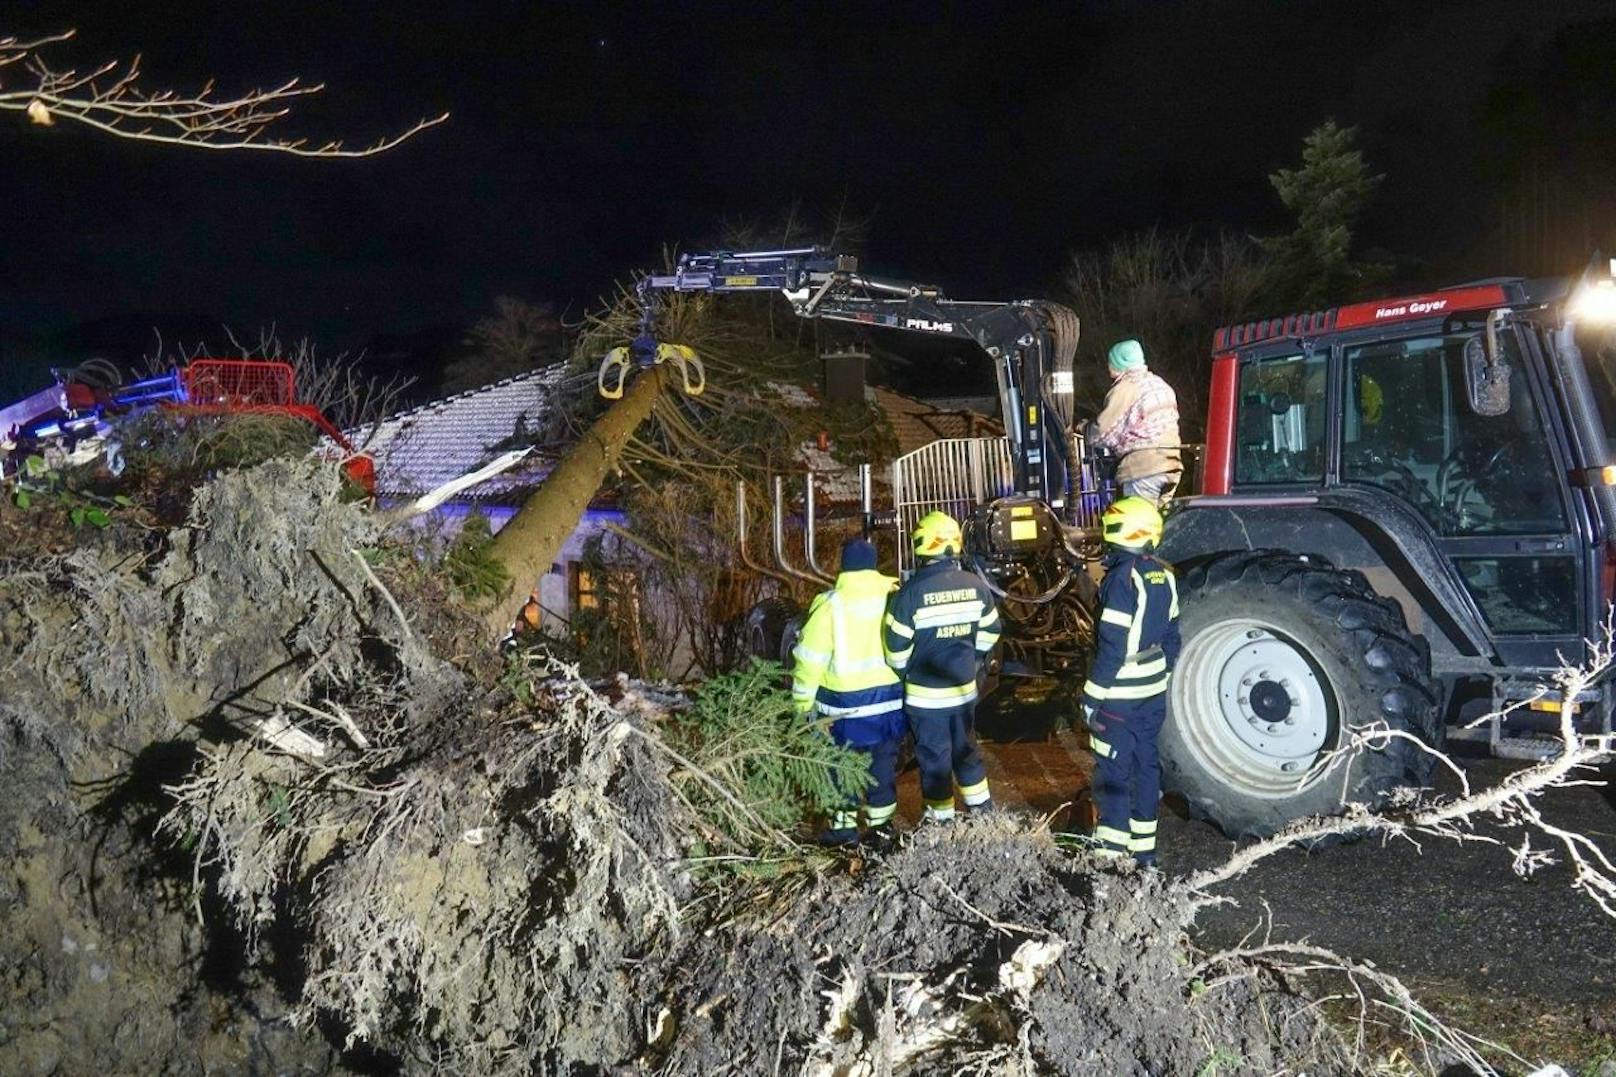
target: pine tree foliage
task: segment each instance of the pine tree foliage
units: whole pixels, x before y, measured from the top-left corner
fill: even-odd
[[[711,823],[743,844],[752,844],[756,829],[745,813],[779,830],[793,827],[806,815],[826,812],[842,804],[845,790],[862,791],[870,781],[867,755],[834,744],[824,721],[796,715],[789,692],[781,685],[779,666],[756,660],[743,669],[708,679],[697,693],[690,709],[669,720],[662,731],[667,740],[707,775],[729,789],[744,808],[721,796],[695,773],[674,772],[685,796]]]
[[[1304,139],[1301,166],[1279,170],[1268,178],[1283,203],[1296,216],[1296,228],[1289,234],[1262,240],[1262,247],[1274,258],[1285,279],[1295,282],[1298,303],[1315,306],[1340,301],[1344,295],[1383,276],[1384,267],[1352,259],[1353,228],[1367,201],[1385,177],[1372,174],[1361,150],[1356,144],[1356,128],[1342,127],[1331,119],[1313,129]]]
[[[455,587],[463,596],[472,599],[487,598],[504,593],[509,588],[510,578],[503,566],[490,552],[493,539],[490,521],[482,512],[474,512],[466,517],[459,533],[450,544],[444,556],[444,568]]]

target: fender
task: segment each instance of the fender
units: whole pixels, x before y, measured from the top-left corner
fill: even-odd
[[[1433,669],[1437,674],[1481,671],[1501,663],[1480,610],[1439,549],[1428,524],[1399,500],[1352,487],[1336,487],[1306,493],[1198,496],[1181,499],[1167,518],[1161,555],[1186,568],[1217,554],[1246,549],[1273,548],[1325,558],[1339,568],[1364,570],[1379,591],[1400,601],[1411,624],[1422,624],[1432,648]]]

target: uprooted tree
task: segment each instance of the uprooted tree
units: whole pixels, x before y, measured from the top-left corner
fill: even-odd
[[[820,366],[810,327],[793,317],[780,317],[774,296],[732,297],[720,302],[703,295],[659,296],[654,324],[657,339],[689,347],[706,369],[706,387],[698,396],[682,391],[683,376],[666,362],[630,376],[621,399],[608,403],[597,398],[595,367],[605,353],[643,331],[643,299],[626,287],[609,304],[588,316],[580,333],[572,368],[578,371],[551,411],[553,425],[536,436],[570,446],[548,478],[496,536],[489,550],[513,582],[486,615],[487,629],[496,638],[506,631],[521,600],[548,569],[594,497],[617,480],[617,495],[630,520],[619,536],[663,586],[678,624],[667,629],[695,643],[698,665],[709,673],[730,663],[718,608],[733,605],[723,594],[737,589],[751,595],[767,574],[744,568],[762,554],[761,529],[754,529],[745,556],[736,543],[735,483],[738,478],[760,489],[769,475],[802,468],[800,447],[824,431],[835,459],[881,462],[896,448],[891,428],[877,410],[865,404],[804,408],[802,387],[816,383]],[[787,577],[770,583],[788,591],[804,585]]]
[[[621,399],[576,441],[537,491],[494,538],[489,554],[503,567],[513,589],[519,590],[519,581],[535,582],[546,572],[610,473],[616,469],[631,436],[651,414],[671,374],[670,368],[660,364],[633,380]],[[512,620],[511,598],[520,597],[508,591],[494,602],[487,625],[495,640],[506,632]]]
[[[1500,813],[1532,837],[1509,842],[1520,870],[1542,866],[1546,835],[1593,895],[1610,902],[1612,863],[1592,842],[1542,823],[1534,799],[1610,750],[1608,738],[1567,737],[1564,752],[1497,787],[1304,825],[1177,883],[1097,860],[1034,823],[1007,816],[916,835],[879,863],[825,854],[793,841],[791,819],[824,792],[823,757],[766,673],[726,681],[695,695],[614,679],[592,685],[542,655],[500,662],[409,540],[391,539],[366,505],[342,501],[335,475],[312,462],[275,461],[204,482],[182,527],[115,524],[62,555],[0,555],[0,782],[14,794],[0,802],[0,965],[19,972],[0,981],[0,1068],[8,1072],[247,1068],[246,1045],[271,1052],[281,1068],[330,1069],[345,1042],[418,1067],[471,1073],[628,1067],[668,1073],[749,1072],[1374,1072],[1377,1059],[1319,1019],[1317,976],[1346,976],[1348,996],[1405,1021],[1425,1069],[1460,1060],[1487,1074],[1494,1048],[1442,1028],[1400,983],[1350,958],[1275,938],[1208,955],[1187,939],[1199,908],[1257,858],[1346,829],[1498,839],[1469,821]],[[1574,697],[1603,659],[1554,686]]]

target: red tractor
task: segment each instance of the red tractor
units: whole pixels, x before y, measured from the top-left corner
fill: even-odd
[[[1382,738],[1332,769],[1330,755],[1376,725],[1439,747],[1448,726],[1537,696],[1548,672],[1585,658],[1586,642],[1605,632],[1616,582],[1615,374],[1600,331],[1616,307],[1616,286],[1603,274],[1578,281],[1488,280],[1437,292],[1266,320],[1217,330],[1200,494],[1179,500],[1168,518],[1162,553],[1180,569],[1185,647],[1170,689],[1170,720],[1162,737],[1164,783],[1232,835],[1264,835],[1301,816],[1339,810],[1344,800],[1373,802],[1399,784],[1425,784],[1434,760],[1408,738]],[[1579,700],[1546,697],[1478,728],[1454,729],[1447,738],[1480,739],[1499,755],[1528,758],[1557,750],[1558,741],[1542,737],[1569,707],[1584,732],[1610,732],[1613,694],[1608,682]]]
[[[1509,278],[1218,329],[1200,491],[1173,503],[1161,552],[1180,569],[1184,651],[1172,680],[1163,743],[1164,783],[1232,835],[1264,835],[1297,818],[1379,800],[1397,786],[1427,782],[1434,758],[1420,747],[1459,737],[1480,739],[1501,755],[1529,758],[1559,750],[1551,732],[1567,707],[1585,732],[1610,732],[1613,695],[1608,682],[1573,701],[1540,695],[1547,674],[1586,657],[1586,642],[1604,633],[1616,584],[1616,366],[1602,334],[1616,319],[1616,280],[1603,269],[1578,281]],[[972,341],[994,362],[1006,435],[959,453],[922,459],[911,497],[904,459],[893,463],[893,514],[875,514],[865,469],[864,528],[904,528],[906,515],[941,507],[965,518],[966,559],[1001,598],[1004,673],[1073,674],[1092,626],[1098,514],[1111,492],[1072,412],[1077,317],[1047,301],[958,302],[934,286],[868,276],[851,256],[801,249],[683,255],[673,273],[642,279],[648,336],[658,292],[780,292],[798,316]],[[776,482],[773,528],[777,578],[816,579],[786,560],[782,535],[788,511]],[[789,638],[787,610],[776,609],[756,633],[758,653],[784,655]],[[813,475],[809,474],[802,517],[808,565],[814,566]],[[1444,735],[1449,725],[1525,700],[1509,717]]]
[[[319,408],[298,398],[293,366],[279,361],[199,358],[168,372],[123,385],[118,370],[103,360],[92,360],[57,376],[58,384],[0,409],[0,477],[7,475],[7,456],[20,460],[46,445],[64,445],[63,458],[73,463],[117,453],[112,420],[158,406],[189,414],[260,414],[282,416],[307,422],[330,442],[330,454],[346,475],[367,493],[374,493],[374,464],[369,456],[356,449]]]

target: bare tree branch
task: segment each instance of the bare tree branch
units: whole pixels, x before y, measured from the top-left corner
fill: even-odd
[[[292,366],[299,401],[319,408],[335,426],[347,433],[361,451],[372,439],[383,420],[396,411],[403,396],[414,383],[414,378],[397,373],[386,377],[365,374],[362,367],[364,355],[341,352],[333,356],[320,354],[313,342],[306,336],[289,345],[283,343],[274,325],[260,328],[256,343],[239,339],[228,326],[223,329],[234,351],[243,359],[283,361]],[[188,355],[181,347],[181,356],[186,362],[201,356],[195,347]]]
[[[279,137],[270,130],[289,114],[296,100],[323,92],[324,84],[304,85],[297,77],[270,89],[254,89],[238,96],[219,96],[211,81],[192,94],[142,87],[139,55],[128,61],[109,60],[88,71],[53,68],[43,57],[44,50],[73,38],[74,30],[34,38],[0,37],[0,75],[22,75],[14,84],[0,77],[0,110],[24,113],[32,123],[51,127],[58,118],[79,123],[120,138],[217,150],[260,150],[304,157],[357,158],[380,154],[447,120],[448,112],[418,121],[400,134],[380,138],[364,148],[347,148],[340,139],[312,144],[308,139]]]
[[[1616,751],[1616,737],[1580,734],[1575,727],[1575,701],[1604,678],[1616,658],[1611,625],[1607,624],[1601,640],[1589,642],[1587,659],[1580,667],[1568,663],[1552,675],[1537,699],[1554,692],[1561,702],[1557,755],[1511,774],[1493,788],[1473,791],[1461,773],[1461,795],[1446,798],[1410,799],[1379,812],[1353,804],[1342,817],[1302,819],[1273,836],[1239,849],[1225,863],[1190,875],[1182,885],[1199,892],[1235,879],[1263,860],[1292,846],[1348,834],[1372,833],[1414,841],[1421,835],[1457,841],[1506,845],[1503,839],[1475,831],[1476,820],[1486,818],[1521,831],[1520,844],[1513,847],[1513,869],[1523,877],[1563,859],[1573,868],[1572,886],[1589,896],[1607,914],[1616,918],[1616,862],[1588,836],[1557,826],[1545,818],[1537,801],[1547,790],[1581,784],[1604,784],[1583,776]],[[1357,733],[1355,742],[1343,751],[1371,750],[1394,733],[1373,728]],[[1421,744],[1452,770],[1460,771],[1451,759]],[[1546,848],[1533,846],[1533,834],[1549,840]],[[1321,766],[1331,768],[1336,761],[1327,759]]]
[[[1470,1074],[1493,1075],[1499,1073],[1482,1052],[1491,1050],[1516,1062],[1525,1061],[1501,1044],[1478,1037],[1448,1025],[1420,1003],[1401,979],[1366,962],[1354,961],[1324,947],[1305,943],[1264,943],[1254,946],[1243,946],[1215,953],[1198,963],[1193,972],[1198,978],[1217,968],[1232,968],[1228,974],[1204,981],[1207,990],[1250,977],[1263,967],[1282,976],[1340,975],[1346,979],[1352,995],[1337,995],[1318,1000],[1345,999],[1355,1001],[1359,1009],[1353,1063],[1361,1064],[1367,1025],[1372,1022],[1371,1013],[1384,1012],[1395,1019],[1425,1055],[1426,1067],[1432,1072],[1451,1062],[1461,1063]],[[1280,961],[1282,957],[1302,959],[1298,961]]]

